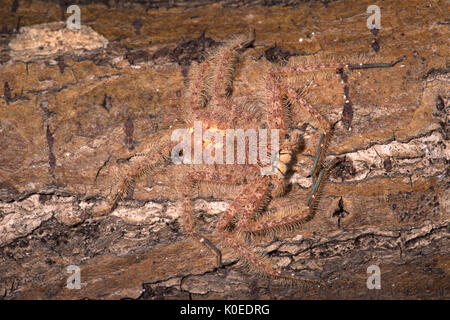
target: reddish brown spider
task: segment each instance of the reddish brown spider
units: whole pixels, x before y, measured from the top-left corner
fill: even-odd
[[[320,63],[272,68],[264,77],[264,97],[267,110],[265,122],[259,123],[250,109],[239,105],[232,100],[233,77],[234,69],[241,53],[253,44],[254,39],[248,40],[243,37],[237,37],[224,45],[200,64],[191,66],[189,87],[185,96],[185,123],[188,128],[193,128],[194,121],[200,121],[204,124],[202,130],[215,129],[222,133],[231,128],[240,128],[245,129],[262,127],[278,130],[280,142],[278,161],[274,175],[261,175],[261,161],[254,164],[212,164],[194,165],[180,164],[188,168],[181,184],[180,197],[182,204],[181,221],[186,232],[205,246],[217,256],[219,267],[221,263],[221,252],[211,241],[195,229],[192,202],[194,185],[199,182],[208,182],[231,185],[241,185],[242,189],[216,223],[215,232],[224,244],[232,248],[256,270],[266,275],[291,279],[320,282],[319,277],[296,272],[279,270],[273,267],[269,260],[251,250],[245,240],[245,235],[279,231],[287,226],[295,225],[310,218],[313,214],[319,189],[329,166],[322,163],[330,137],[332,126],[306,99],[293,88],[282,82],[283,75],[295,73],[313,72],[325,69],[339,69],[348,70],[379,67],[391,67],[401,60],[390,63],[369,63],[352,65],[341,63]],[[295,154],[300,151],[300,132],[287,126],[289,116],[286,110],[286,101],[295,108],[311,115],[322,131],[311,174],[313,179],[312,190],[304,208],[281,208],[261,217],[257,213],[264,210],[271,199],[282,196],[285,192],[288,182],[285,175],[292,165]],[[117,203],[138,177],[148,174],[169,159],[172,150],[179,143],[170,140],[167,135],[152,152],[139,155],[143,158],[132,165],[120,184],[116,187],[108,201],[109,211],[113,210]],[[205,149],[208,143],[203,142],[200,148]]]

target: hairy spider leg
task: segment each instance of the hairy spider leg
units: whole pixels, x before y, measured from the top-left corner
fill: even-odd
[[[287,86],[283,86],[283,90],[293,105],[298,107],[302,110],[308,113],[316,120],[319,125],[322,132],[315,156],[312,170],[311,173],[314,182],[316,179],[316,175],[321,167],[322,167],[321,162],[326,152],[327,147],[331,138],[332,127],[326,118],[321,114],[305,99],[298,94],[294,89]]]
[[[216,255],[218,268],[222,266],[222,256],[221,252],[209,239],[195,231],[195,226],[193,214],[194,210],[192,206],[192,191],[193,183],[204,181],[205,182],[210,182],[228,184],[237,184],[242,183],[242,177],[236,177],[230,174],[213,173],[202,171],[194,171],[188,173],[184,178],[181,195],[182,199],[182,207],[181,220],[186,232],[199,242],[207,247],[210,251]]]
[[[274,78],[269,75],[264,77],[264,83],[265,85],[264,90],[266,106],[267,110],[266,119],[268,129],[271,130],[275,129],[279,131],[279,139],[283,142],[279,152],[279,157],[275,174],[270,176],[271,183],[273,184],[272,195],[277,197],[284,193],[287,183],[285,176],[291,161],[293,152],[298,149],[299,137],[297,133],[291,136],[291,140],[285,139],[286,135],[286,111],[282,102],[282,95],[279,89]]]
[[[165,141],[165,143],[161,143],[160,146],[147,153],[141,161],[132,164],[124,175],[124,177],[119,184],[115,185],[110,197],[108,196],[106,212],[97,212],[96,214],[108,213],[113,211],[117,205],[117,204],[128,192],[131,187],[139,178],[147,175],[154,171],[158,167],[167,162],[170,158],[170,153],[174,146],[175,147],[178,142]]]
[[[340,159],[335,159],[320,170],[318,178],[312,188],[311,193],[307,201],[306,207],[300,208],[289,206],[290,207],[285,207],[280,210],[275,211],[273,215],[270,215],[260,220],[246,223],[240,225],[241,231],[257,234],[261,232],[266,232],[287,229],[283,227],[291,225],[300,224],[310,218],[314,213],[314,206],[316,202],[319,191],[328,170],[334,166]]]
[[[322,160],[331,138],[332,128],[328,121],[311,105],[293,89],[283,85],[283,92],[285,92],[291,101],[302,109],[308,112],[317,120],[321,127],[322,133],[315,155],[311,175],[314,182],[319,174],[322,167]],[[345,68],[349,70],[377,68],[387,68],[392,67],[406,58],[404,55],[390,63],[363,63],[355,64],[337,63],[333,62],[301,65],[282,67],[277,67],[272,69],[269,74],[273,77],[277,75],[286,75],[297,72],[312,72],[324,69],[341,69]]]
[[[402,61],[406,59],[406,56],[403,56],[395,60],[390,63],[369,63],[351,64],[347,64],[346,67],[350,70],[361,69],[380,68],[387,68],[395,66],[397,64]]]
[[[403,56],[389,63],[376,62],[372,63],[360,63],[352,64],[340,62],[330,62],[312,63],[292,65],[292,66],[275,67],[271,70],[271,74],[276,75],[288,75],[297,72],[312,72],[319,71],[325,69],[335,69],[346,68],[350,70],[360,69],[381,68],[387,68],[392,67],[402,61],[406,59],[406,56]]]
[[[186,99],[187,101],[185,107],[188,113],[192,114],[193,110],[202,109],[205,107],[209,99],[209,95],[207,91],[205,83],[208,76],[208,72],[210,67],[210,59],[204,61],[199,65],[192,65],[190,71],[189,81],[189,85],[187,91]]]
[[[284,108],[282,100],[283,96],[279,86],[277,85],[275,77],[273,77],[270,73],[264,77],[265,89],[264,87],[265,98],[267,106],[267,124],[269,129],[279,129],[279,138],[284,139],[286,132],[286,112]]]
[[[199,115],[205,116],[205,108],[210,98],[209,89],[207,85],[210,75],[211,64],[214,60],[216,78],[214,84],[214,94],[221,92],[225,93],[232,86],[233,61],[237,59],[240,51],[245,50],[248,46],[252,44],[252,40],[246,42],[244,38],[236,38],[229,46],[219,52],[222,57],[218,60],[217,57],[209,58],[204,61],[199,65],[192,67],[188,89],[186,109],[188,116],[187,118],[198,118]],[[132,165],[123,179],[115,188],[108,200],[108,207],[107,211],[111,212],[134,183],[136,179],[142,176],[147,175],[166,160],[171,150],[177,144],[168,142],[165,146],[147,153],[138,153],[132,156],[141,156],[145,158],[140,162]],[[221,102],[231,106],[232,110],[239,110],[222,94],[224,98]],[[217,83],[224,80],[222,90]],[[219,116],[215,122],[220,123],[222,122]],[[208,117],[214,119],[215,114],[213,113]],[[232,67],[227,70],[226,65],[230,66],[230,62]],[[106,210],[101,210],[101,213]]]
[[[335,158],[327,164],[322,167],[318,175],[318,179],[314,182],[311,193],[307,200],[306,205],[312,210],[314,210],[314,204],[316,203],[317,195],[318,194],[323,181],[327,172],[339,162],[343,159]]]
[[[221,109],[217,111],[229,110],[232,113],[228,115],[231,123],[236,123],[240,120],[245,119],[249,119],[254,116],[254,115],[230,100],[230,96],[232,91],[234,76],[236,65],[240,59],[242,53],[254,43],[254,36],[250,40],[244,36],[240,36],[230,41],[214,53],[211,59],[211,86],[208,88],[212,97],[212,107]]]
[[[142,153],[136,153],[130,157],[143,157],[142,160],[132,165],[124,175],[122,181],[118,184],[114,186],[114,189],[107,200],[107,205],[106,209],[101,209],[96,212],[96,216],[113,211],[119,202],[127,193],[130,188],[136,181],[140,177],[147,175],[167,160],[173,147],[178,144],[167,139],[170,135],[169,133],[160,145],[149,152]],[[187,94],[187,101],[184,112],[187,113],[187,118],[190,118],[205,107],[209,99],[205,85],[210,67],[210,61],[206,60],[199,65],[192,66]]]
[[[270,179],[266,176],[258,179],[245,187],[234,200],[220,218],[216,226],[217,234],[221,237],[222,241],[237,251],[241,257],[263,275],[267,275],[284,278],[292,280],[298,280],[322,283],[319,277],[293,271],[290,272],[277,269],[273,267],[268,259],[256,253],[249,249],[242,239],[242,237],[238,237],[228,231],[230,224],[237,215],[238,217],[238,222],[236,226],[238,232],[245,231],[249,218],[256,212],[267,196],[269,189],[269,185]]]
[[[252,183],[245,186],[243,189],[221,216],[216,226],[216,232],[222,241],[230,247],[236,250],[240,257],[256,268],[262,274],[294,280],[301,280],[315,282],[321,282],[320,278],[315,276],[297,272],[290,272],[278,270],[271,266],[269,260],[249,249],[247,245],[233,234],[228,231],[232,226],[234,218],[238,217],[237,230],[243,225],[242,221],[246,221],[258,208],[263,202],[264,197],[266,197],[269,189],[269,177],[261,177]],[[209,239],[195,231],[194,224],[192,202],[191,196],[193,183],[202,181],[232,184],[238,184],[242,183],[242,177],[235,177],[231,174],[227,174],[211,173],[202,171],[190,172],[186,177],[184,182],[182,195],[183,201],[182,221],[186,230],[191,236],[209,249],[217,258],[217,265],[222,267],[222,256],[221,252]]]

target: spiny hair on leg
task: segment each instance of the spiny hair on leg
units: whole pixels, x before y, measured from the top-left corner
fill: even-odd
[[[287,270],[283,272],[295,278],[281,277],[273,277],[274,281],[282,285],[293,289],[301,287],[307,289],[318,286],[322,287],[326,287],[326,283],[320,278],[309,273]]]
[[[322,190],[324,183],[333,167],[338,163],[342,161],[342,159],[338,158],[334,158],[324,165],[322,169],[321,170],[322,174],[321,178],[319,175],[319,181],[312,181],[316,184],[312,188],[316,187],[316,192],[311,194],[307,200],[307,204],[314,213],[317,209],[320,202],[320,199],[322,195]]]
[[[242,185],[238,184],[226,184],[217,182],[207,181],[202,181],[197,184],[198,186],[198,192],[199,192],[198,196],[205,197],[211,197],[215,199],[227,199],[232,200],[238,195],[242,188]]]
[[[214,84],[216,87],[210,87],[211,94],[217,97],[224,96],[230,96],[232,89],[232,84],[234,76],[235,68],[240,59],[241,53],[245,48],[245,43],[251,41],[247,36],[239,35],[226,42],[223,46],[216,48],[210,56],[211,62],[211,69],[212,73],[209,83]]]
[[[120,176],[116,174],[113,180],[117,181],[113,184],[113,186],[110,195],[109,195],[107,200],[109,208],[110,208],[110,212],[112,212],[120,201],[124,199],[128,193],[132,185],[132,182],[129,176]]]
[[[232,232],[242,239],[245,238],[245,234],[240,231],[242,227],[247,223],[246,219],[249,219],[251,221],[262,212],[265,211],[268,205],[272,199],[266,188],[265,194],[255,203],[251,203],[252,207],[254,205],[253,211],[249,211],[247,208],[247,211],[239,210],[238,214],[234,215],[229,223],[228,230]]]
[[[282,96],[283,109],[285,117],[286,128],[294,128],[296,124],[293,116],[302,114],[295,105],[288,96]],[[303,98],[309,102],[314,100],[314,95],[311,95],[312,98],[309,98],[311,85],[310,84],[304,85],[305,82],[302,82],[302,85],[291,85],[287,84],[286,86],[292,88],[299,88],[295,90],[298,96]]]
[[[284,270],[276,269],[271,266],[271,261],[269,257],[265,254],[257,254],[258,258],[272,270],[271,272],[266,272],[262,269],[256,266],[248,257],[240,256],[236,267],[242,271],[242,272],[258,276],[260,278],[270,280],[274,280],[284,286],[290,286],[293,288],[307,284],[314,285],[324,285],[324,282],[317,276],[304,272],[299,272],[295,270]]]
[[[256,231],[250,231],[251,238],[257,239],[261,238],[268,239],[273,239],[281,234],[288,233],[298,229],[299,227],[313,218],[314,213],[305,206],[289,205],[268,211],[260,220],[254,222],[257,224],[263,226]],[[275,223],[279,221],[283,223]]]
[[[207,86],[209,77],[209,66],[210,62],[207,60],[200,64],[200,65],[194,62],[193,63],[190,68],[188,78],[188,88],[184,96],[185,107],[182,110],[182,115],[185,120],[192,119],[193,115],[192,112],[197,109],[201,109],[205,108],[209,101],[211,97]]]
[[[266,109],[264,103],[261,99],[252,97],[251,98],[247,97],[238,98],[233,98],[233,102],[237,105],[241,106],[243,110],[247,111],[248,113],[253,114],[256,122],[260,124],[261,120],[266,118]]]
[[[287,86],[291,87],[297,90],[300,95],[305,98],[310,98],[315,87],[318,87],[318,84],[326,83],[335,81],[337,84],[339,80],[339,75],[334,72],[334,69],[322,69],[311,73],[313,72],[305,73],[298,73],[290,74],[283,79]]]
[[[321,73],[322,71],[327,72],[327,70],[336,70],[342,68],[351,69],[357,69],[366,64],[376,64],[378,65],[368,66],[370,68],[390,67],[403,60],[405,57],[397,58],[385,57],[381,59],[377,57],[360,54],[348,56],[329,56],[321,54],[315,54],[317,55],[295,57],[291,59],[286,67],[273,68],[271,72],[274,74],[289,75],[294,72],[301,73],[313,72],[317,75]]]
[[[274,198],[281,197],[286,191],[288,185],[288,181],[286,179],[284,175],[281,171],[278,171],[277,174],[273,176],[271,176],[272,189],[271,190],[271,196]],[[284,163],[283,165],[282,163],[281,167],[285,167]],[[276,169],[280,170],[280,167]]]
[[[335,65],[345,66],[345,64],[355,63],[370,63],[377,62],[381,60],[388,60],[390,61],[392,57],[385,57],[381,58],[378,56],[371,56],[365,53],[360,53],[349,55],[345,54],[341,55],[337,54],[331,55],[324,53],[313,54],[315,55],[298,56],[292,57],[286,67],[293,67],[299,65],[306,65],[325,66],[330,66],[330,69],[333,69]]]
[[[117,203],[127,196],[130,190],[134,187],[137,180],[141,178],[149,175],[165,164],[167,164],[170,159],[168,155],[159,153],[160,150],[158,148],[146,153],[143,155],[139,155],[137,158],[145,158],[143,159],[136,159],[136,154],[129,160],[131,160],[127,167],[121,175],[117,169],[113,169],[114,182],[112,191],[107,201],[113,211]]]
[[[335,133],[333,126],[328,135],[328,137],[322,148],[322,155],[320,159],[320,163],[321,167],[326,167],[327,163],[323,162],[325,161],[325,156],[330,145],[332,141],[332,139]]]
[[[293,106],[292,102],[286,97],[282,97],[282,104],[285,121],[285,124],[287,128],[291,128],[294,124],[292,120]]]
[[[272,200],[272,196],[270,193],[266,193],[262,199],[260,201],[254,211],[253,214],[252,218],[249,223],[250,223],[257,220],[261,218],[260,217],[264,216],[268,206]],[[238,228],[237,227],[234,231],[235,235],[236,234],[241,238],[245,238],[247,237],[247,233],[242,231]],[[236,225],[239,220],[240,216],[236,215],[232,220]]]
[[[334,133],[334,126],[331,126],[331,130],[329,131],[327,136],[323,135],[321,137],[318,143],[316,150],[316,154],[314,160],[315,160],[313,166],[311,173],[313,180],[315,180],[320,172],[321,169],[325,167],[324,158],[326,154],[333,137]]]

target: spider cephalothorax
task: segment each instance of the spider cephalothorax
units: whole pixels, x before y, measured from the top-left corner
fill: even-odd
[[[312,217],[317,203],[317,196],[328,169],[332,164],[322,164],[333,126],[307,100],[301,93],[283,82],[283,77],[288,74],[320,71],[325,69],[350,71],[356,69],[393,66],[398,60],[393,63],[346,64],[342,62],[298,64],[272,68],[269,72],[262,77],[266,119],[256,119],[253,109],[240,105],[232,100],[233,76],[236,64],[241,53],[253,44],[255,38],[236,37],[219,48],[202,62],[191,67],[189,78],[189,86],[185,94],[184,119],[183,125],[188,135],[188,140],[197,143],[197,148],[214,156],[225,151],[232,144],[233,157],[230,162],[193,164],[185,162],[187,156],[194,157],[195,150],[176,150],[179,141],[172,141],[171,134],[175,128],[160,140],[160,144],[150,152],[140,155],[141,159],[133,164],[112,193],[109,199],[108,211],[112,211],[117,203],[138,177],[148,174],[176,156],[180,165],[188,166],[178,189],[182,204],[181,221],[186,232],[216,254],[219,266],[221,263],[221,252],[211,241],[195,229],[192,202],[194,185],[200,182],[207,182],[228,185],[241,185],[240,192],[221,215],[215,227],[215,232],[223,244],[232,248],[257,271],[265,275],[298,280],[320,281],[319,277],[296,272],[279,270],[273,267],[269,260],[251,250],[246,240],[246,235],[273,234],[290,226],[294,226]],[[318,125],[321,135],[311,173],[313,181],[309,198],[304,206],[290,206],[271,211],[263,215],[256,214],[267,209],[267,204],[274,198],[281,197],[287,192],[288,180],[288,173],[295,159],[295,154],[300,152],[301,133],[289,125],[289,113],[286,109],[287,103],[299,112],[309,114]],[[260,129],[275,130],[277,137],[276,144],[280,146],[275,150],[271,148],[269,153],[270,163],[262,163],[261,153],[253,163],[249,151],[244,151],[244,163],[237,163],[235,136],[229,141],[226,136],[229,129],[246,130]],[[213,131],[214,138],[203,138],[205,131]],[[273,172],[262,175],[262,168],[272,168]],[[196,136],[196,126],[200,133],[200,141]],[[267,144],[274,145],[274,140]]]

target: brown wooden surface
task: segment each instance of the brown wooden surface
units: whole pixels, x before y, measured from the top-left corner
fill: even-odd
[[[14,29],[17,25],[28,26],[61,20],[61,7],[51,2],[21,1],[16,9],[12,0],[2,0],[0,11],[0,142],[0,294],[7,299],[30,298],[60,299],[138,297],[145,287],[144,298],[248,298],[252,299],[383,298],[449,299],[449,130],[449,89],[448,4],[444,1],[380,1],[382,27],[377,36],[379,51],[372,49],[373,34],[366,27],[368,1],[315,1],[269,6],[257,1],[238,6],[233,2],[186,6],[143,5],[101,4],[81,5],[82,26],[90,26],[88,43],[93,49],[81,53],[61,44],[58,53],[46,55],[47,46],[32,50]],[[255,48],[247,50],[238,68],[234,88],[234,99],[259,98],[261,75],[282,58],[301,63],[308,56],[341,60],[349,56],[388,62],[405,55],[407,59],[393,68],[355,71],[347,74],[352,109],[343,108],[342,86],[336,73],[319,78],[307,97],[332,122],[338,121],[329,154],[347,159],[327,180],[317,214],[313,220],[275,239],[255,241],[254,248],[268,253],[275,266],[315,273],[328,283],[328,287],[301,285],[290,286],[278,280],[262,278],[237,267],[237,255],[218,243],[224,254],[225,267],[216,271],[214,257],[184,234],[178,221],[179,215],[177,185],[185,170],[173,165],[165,166],[155,175],[138,182],[132,194],[108,217],[93,217],[93,208],[104,201],[131,154],[148,149],[179,121],[187,72],[192,61],[200,61],[208,48],[212,48],[236,34],[247,33],[252,27],[256,30]],[[305,147],[296,164],[290,195],[278,202],[282,204],[304,203],[310,183],[308,176],[319,135],[316,124],[304,114],[294,114],[295,121],[305,129]],[[200,226],[208,231],[232,199],[236,190],[224,193],[204,185],[195,203]],[[66,267],[73,264],[81,267],[82,290],[68,290]],[[381,267],[382,290],[367,290],[367,268],[370,264]],[[338,215],[340,197],[347,214]],[[78,38],[66,33],[67,44]],[[106,48],[101,48],[102,36],[109,41]]]

